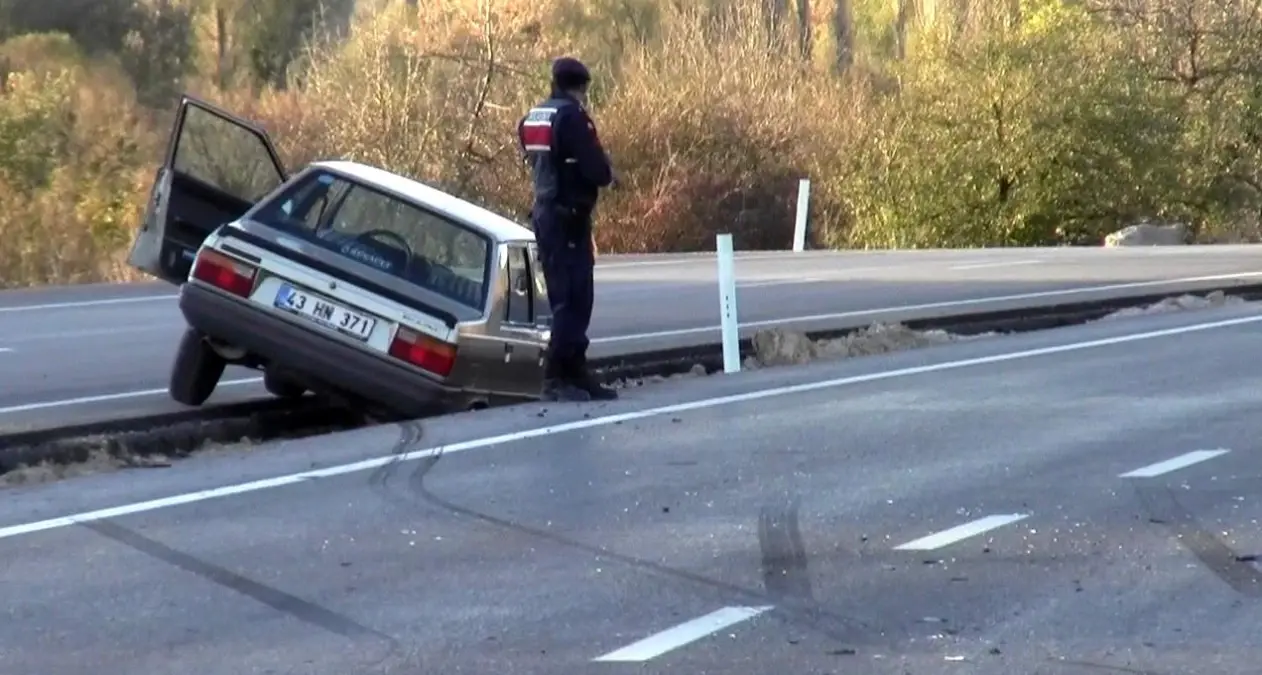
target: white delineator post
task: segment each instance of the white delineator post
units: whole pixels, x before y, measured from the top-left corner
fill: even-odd
[[[809,179],[801,179],[799,183],[796,212],[793,246],[793,252],[802,252],[805,246],[806,232],[809,210],[810,183]]]
[[[739,338],[734,263],[734,252],[731,234],[717,234],[716,240],[721,321],[722,347],[725,373],[740,372]]]

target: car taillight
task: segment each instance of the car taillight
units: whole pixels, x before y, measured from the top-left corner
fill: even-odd
[[[202,249],[195,260],[192,277],[239,296],[248,297],[253,288],[257,272],[257,268],[211,249]]]
[[[455,363],[456,346],[429,337],[407,328],[399,327],[388,353],[392,356],[444,377],[450,373]]]

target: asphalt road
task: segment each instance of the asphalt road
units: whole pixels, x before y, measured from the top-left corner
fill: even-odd
[[[429,421],[419,428],[380,427],[274,447],[265,452],[208,454],[166,469],[103,474],[5,491],[0,508],[0,672],[14,675],[344,673],[665,674],[856,673],[938,675],[1252,674],[1262,653],[1262,574],[1252,557],[1262,552],[1258,393],[1262,308],[1242,306],[986,339],[886,356],[707,378],[635,390],[614,404],[530,405]]]
[[[737,261],[739,318],[747,333],[772,325],[821,328],[989,309],[997,309],[1198,287],[1186,279],[1240,275],[1228,281],[1250,283],[1262,280],[1262,256],[1256,246],[1219,246],[1135,249],[1032,249],[870,252],[747,253]],[[168,370],[183,323],[174,301],[174,289],[161,284],[131,286],[90,286],[0,293],[0,402],[0,429],[16,430],[182,409],[165,394]],[[608,257],[598,268],[598,295],[592,331],[594,356],[717,341],[719,312],[714,256]],[[231,368],[209,405],[266,396],[255,372]],[[1220,277],[1200,281],[1200,287],[1225,283]]]

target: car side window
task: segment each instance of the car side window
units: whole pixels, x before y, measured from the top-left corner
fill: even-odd
[[[510,245],[508,249],[507,266],[507,284],[508,292],[504,319],[506,323],[526,325],[533,325],[532,310],[532,285],[527,258],[527,252],[522,246]]]
[[[175,151],[173,167],[176,171],[245,201],[256,202],[270,192],[283,181],[265,141],[252,130],[200,107],[189,107],[186,112]]]

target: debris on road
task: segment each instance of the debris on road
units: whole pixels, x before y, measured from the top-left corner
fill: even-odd
[[[1240,305],[1247,302],[1244,298],[1226,295],[1222,290],[1215,290],[1204,296],[1189,294],[1166,298],[1156,303],[1145,306],[1124,308],[1111,313],[1099,319],[1100,321],[1141,316],[1145,316],[1175,312]]]
[[[785,365],[799,365],[819,360],[829,360],[881,354],[991,336],[996,333],[988,333],[968,336],[949,333],[942,330],[915,330],[898,323],[876,323],[839,338],[812,340],[802,332],[778,328],[759,331],[752,338],[755,354],[745,360],[744,367],[752,369]]]

